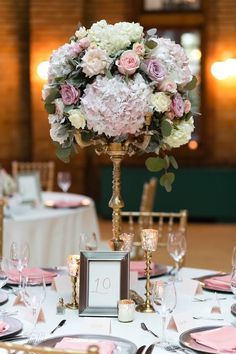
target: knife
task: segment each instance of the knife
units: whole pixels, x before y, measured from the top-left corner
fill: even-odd
[[[16,341],[25,340],[29,338],[28,336],[18,335],[20,336],[11,336],[3,338],[2,337],[0,341],[8,342],[12,341]]]
[[[56,330],[64,325],[66,321],[66,319],[64,319],[61,321],[60,322],[50,333],[51,334],[53,334]]]
[[[145,352],[145,354],[151,354],[155,346],[155,344],[151,344],[147,349]]]
[[[135,354],[141,354],[144,350],[146,346],[144,345],[142,345],[142,346],[138,348]]]

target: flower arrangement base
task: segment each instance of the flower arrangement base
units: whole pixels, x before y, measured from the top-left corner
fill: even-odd
[[[76,299],[76,289],[77,277],[75,276],[71,276],[72,288],[72,302],[67,304],[66,303],[66,307],[73,310],[77,310],[79,307],[78,303]]]

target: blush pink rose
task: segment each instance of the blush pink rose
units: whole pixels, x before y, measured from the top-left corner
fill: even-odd
[[[140,60],[138,56],[135,52],[131,50],[126,50],[128,51],[123,52],[119,60],[116,61],[116,64],[120,73],[126,75],[130,75],[134,74],[139,67],[140,63]]]
[[[76,57],[81,53],[83,49],[80,45],[81,44],[77,43],[75,44],[71,47],[69,51],[69,55],[71,58],[75,58]]]
[[[89,47],[90,43],[90,41],[88,37],[86,37],[82,38],[79,42],[79,44],[82,49],[85,49]]]
[[[175,117],[175,115],[173,111],[169,111],[164,114],[166,115],[168,119],[173,120]]]
[[[63,103],[66,105],[70,105],[78,102],[80,95],[80,91],[74,88],[72,85],[68,84],[65,84],[61,86],[61,90],[60,91],[62,98]]]
[[[171,109],[175,114],[178,117],[182,117],[184,113],[184,103],[182,97],[179,93],[177,93],[172,100]]]
[[[136,42],[138,43],[134,43],[133,46],[133,50],[137,55],[142,56],[145,54],[145,48],[143,44]]]
[[[161,82],[158,86],[159,90],[165,92],[176,93],[177,91],[177,84],[175,82],[167,80],[165,80]]]
[[[184,103],[184,111],[185,113],[189,113],[191,109],[191,102],[189,100],[185,100]]]

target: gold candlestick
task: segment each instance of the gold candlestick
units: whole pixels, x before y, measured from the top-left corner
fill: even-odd
[[[67,304],[66,303],[66,307],[72,309],[78,309],[79,305],[77,301],[77,290],[76,292],[78,276],[80,260],[80,256],[78,255],[70,255],[67,260],[68,264],[69,273],[71,277],[72,287],[72,302]]]
[[[137,306],[136,311],[144,313],[151,313],[155,312],[150,300],[151,294],[151,286],[150,279],[151,267],[152,251],[155,251],[157,248],[157,243],[158,231],[153,229],[143,229],[141,232],[141,245],[145,252],[146,266],[145,270],[146,278],[146,283],[145,287],[146,291],[145,295],[146,297],[145,303]]]

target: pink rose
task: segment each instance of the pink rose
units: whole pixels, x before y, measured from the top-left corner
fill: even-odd
[[[134,43],[133,46],[133,50],[137,55],[142,56],[145,54],[145,49],[143,44],[136,42],[138,43]]]
[[[185,100],[184,103],[184,112],[186,113],[190,112],[191,108],[191,102],[189,100]]]
[[[70,48],[69,55],[71,58],[75,58],[76,57],[81,53],[83,49],[80,45],[81,44],[77,43],[75,44]]]
[[[177,117],[182,117],[184,113],[184,103],[182,97],[179,93],[177,93],[172,100],[171,108],[173,112],[174,112]]]
[[[124,52],[123,53],[120,57],[120,59],[116,61],[116,64],[120,73],[126,75],[130,75],[134,74],[139,67],[140,61],[138,56],[135,52],[131,50],[128,50]]]
[[[88,37],[86,37],[82,38],[79,42],[79,44],[82,49],[85,49],[89,47],[90,43],[90,41]]]
[[[165,92],[176,93],[177,89],[177,86],[175,82],[167,80],[165,80],[161,82],[158,86],[159,90]]]
[[[175,115],[173,111],[169,111],[165,113],[165,114],[169,120],[173,120],[175,117]]]
[[[78,102],[80,95],[80,91],[74,88],[72,85],[68,84],[65,84],[61,86],[61,90],[60,91],[62,98],[64,104],[66,105],[70,105]]]
[[[156,59],[151,59],[144,62],[144,63],[142,68],[147,74],[151,80],[159,82],[160,81],[164,80],[166,73],[166,72],[165,68],[161,62]]]

